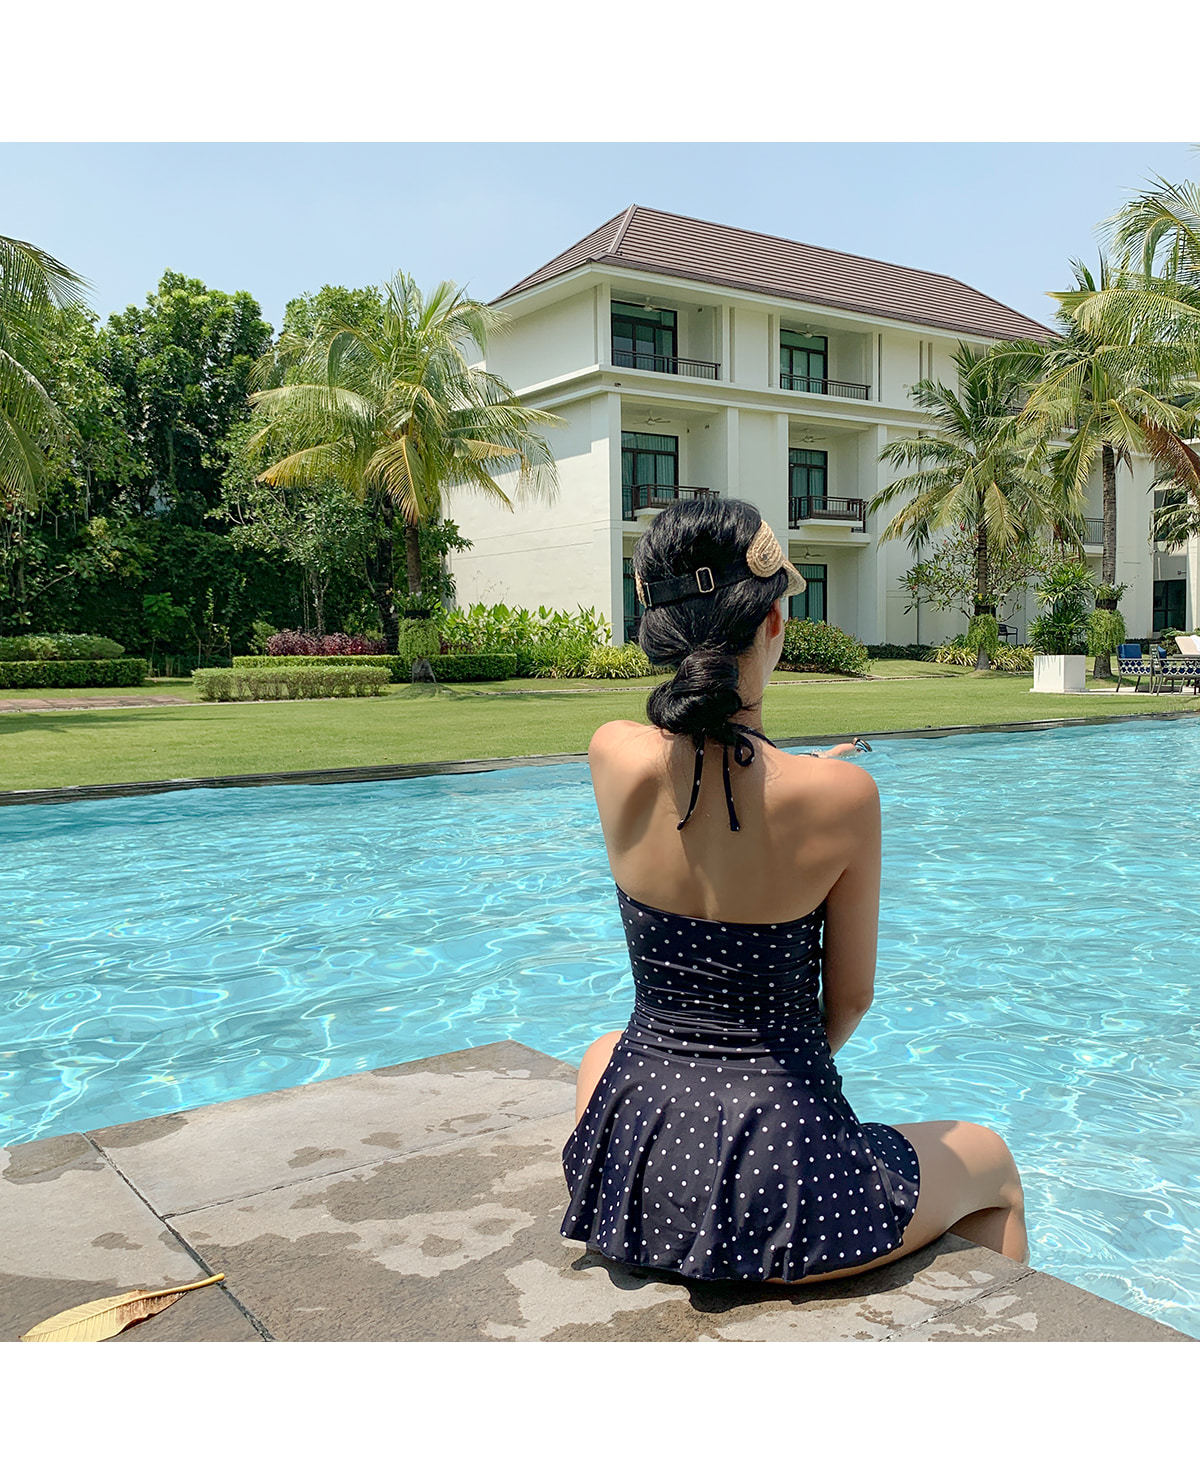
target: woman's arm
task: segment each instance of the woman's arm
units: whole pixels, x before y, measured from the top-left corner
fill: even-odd
[[[850,838],[850,861],[831,889],[826,901],[822,971],[822,1003],[825,1026],[832,1051],[836,1053],[850,1037],[873,1002],[877,947],[881,860],[881,824],[878,788],[869,773],[857,768],[837,769],[844,781],[845,793],[839,803]]]

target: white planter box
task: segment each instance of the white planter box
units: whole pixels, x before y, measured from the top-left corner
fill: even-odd
[[[1085,693],[1086,655],[1034,655],[1034,683],[1031,692],[1054,693]]]

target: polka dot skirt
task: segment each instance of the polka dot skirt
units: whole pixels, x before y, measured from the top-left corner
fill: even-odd
[[[800,920],[773,925],[719,923],[649,908],[617,889],[636,988],[634,1012],[579,1124],[562,1150],[570,1200],[560,1233],[614,1259],[703,1279],[794,1279],[869,1262],[899,1246],[918,1197],[919,1169],[914,1147],[892,1126],[860,1123],[842,1094],[818,1004],[822,907]]]

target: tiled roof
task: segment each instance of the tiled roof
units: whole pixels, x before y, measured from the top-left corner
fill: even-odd
[[[951,277],[633,205],[502,294],[496,303],[590,262],[730,287],[967,334],[998,338],[1051,338],[1054,331]]]

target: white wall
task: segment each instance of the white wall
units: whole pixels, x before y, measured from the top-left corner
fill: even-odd
[[[590,286],[572,296],[515,318],[509,331],[492,339],[487,359],[488,369],[503,379],[515,390],[597,364],[594,294]],[[606,361],[609,357],[610,327],[604,324],[601,354]]]
[[[601,395],[574,403],[560,411],[567,423],[546,433],[558,466],[561,493],[553,503],[524,503],[509,511],[476,494],[455,490],[448,502],[448,512],[473,544],[472,550],[454,555],[450,564],[456,580],[458,604],[463,607],[479,602],[535,607],[545,605],[572,610],[579,606],[599,608],[613,620],[611,460],[615,457],[619,480],[619,439],[612,450],[609,401],[618,398]],[[510,492],[514,481],[511,475],[498,481]]]

